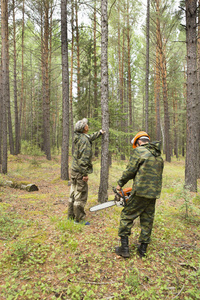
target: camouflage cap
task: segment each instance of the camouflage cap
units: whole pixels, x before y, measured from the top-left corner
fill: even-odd
[[[82,118],[84,119],[78,121],[75,125],[75,132],[77,132],[82,133],[85,127],[88,123],[88,120],[86,118]]]

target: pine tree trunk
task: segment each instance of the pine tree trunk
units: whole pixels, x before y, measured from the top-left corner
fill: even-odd
[[[67,26],[67,0],[61,0],[61,40],[62,62],[62,86],[63,104],[62,109],[63,107],[63,112],[62,116],[63,124],[62,144],[61,163],[61,179],[65,180],[69,180],[69,165],[68,161],[69,151],[69,81],[68,60],[68,47]]]
[[[107,4],[107,0],[101,0],[101,97],[102,119],[102,129],[106,131],[102,138],[101,166],[100,185],[98,195],[98,201],[101,203],[106,202],[108,198],[107,190],[108,190],[109,165],[109,118],[108,95],[109,97],[108,90],[108,27]]]
[[[69,95],[70,103],[70,113],[71,131],[72,149],[72,155],[74,152],[74,131],[73,118],[74,120],[73,113],[73,83],[74,59],[74,4],[73,0],[72,0],[71,7],[72,10],[71,15],[71,30],[72,34],[71,51],[71,68],[70,91],[70,97]]]
[[[197,178],[200,178],[200,11],[198,8],[198,31],[197,48],[198,57],[197,62],[197,69],[198,69],[197,73],[198,91],[199,106],[198,119],[198,133],[199,131],[198,140],[198,146],[199,144],[197,151],[198,149],[197,160]],[[200,0],[198,3],[198,7],[200,4]]]
[[[3,99],[2,84],[2,65],[0,62],[0,174],[2,171],[2,165],[1,167],[2,163],[2,128],[3,112]]]
[[[164,53],[162,39],[160,27],[160,23],[158,20],[158,27],[157,25],[158,33],[158,38],[157,43],[158,41],[158,46],[160,57],[160,66],[162,81],[163,98],[164,110],[164,147],[165,151],[166,159],[167,162],[171,162],[171,151],[170,132],[170,121],[168,107],[168,102],[167,83],[167,76],[166,65],[166,61]]]
[[[17,62],[16,43],[16,33],[15,14],[15,0],[13,0],[13,44],[14,52],[13,50],[14,58],[14,69],[13,73],[14,77],[14,95],[15,119],[15,155],[19,154],[20,152],[20,145],[19,122],[18,108],[17,93]]]
[[[98,117],[98,103],[97,82],[97,56],[96,39],[96,34],[97,18],[96,1],[97,0],[95,0],[94,5],[94,117],[97,121]],[[99,153],[99,146],[98,148],[97,143],[95,143],[95,154],[94,152],[95,157],[98,157]]]
[[[196,0],[186,0],[186,33],[187,55],[187,126],[186,149],[186,154],[185,177],[185,184],[188,189],[193,192],[197,192],[197,170],[196,166],[197,162],[198,144],[199,139],[198,124],[198,101],[197,94],[198,90],[197,83],[197,58],[196,49],[197,51],[196,30],[197,25],[196,23],[197,5]]]
[[[21,147],[21,141],[23,134],[23,129],[22,122],[23,122],[22,118],[23,114],[24,98],[24,0],[23,0],[22,13],[22,40],[21,53],[22,51],[21,58],[22,59],[21,66],[21,94],[20,99],[19,116],[19,129],[18,129],[20,136],[19,143],[20,141],[19,147],[19,151]]]
[[[81,108],[82,106],[80,102],[80,56],[79,41],[79,35],[78,18],[78,5],[77,0],[75,0],[75,11],[76,27],[76,39],[77,55],[77,100],[80,105]],[[83,117],[83,112],[84,111],[80,110],[80,118]]]
[[[128,125],[131,130],[133,130],[133,122],[132,105],[132,99],[131,84],[132,82],[131,77],[131,60],[130,37],[130,31],[129,14],[129,0],[127,2],[127,39],[128,63],[128,94],[129,112],[129,123]]]
[[[1,0],[1,33],[2,47],[1,51],[2,59],[2,96],[3,100],[2,111],[3,114],[2,119],[2,141],[3,145],[2,164],[2,173],[6,174],[7,172],[7,99],[8,95],[7,90],[7,55],[8,43],[7,38],[8,34],[7,32],[8,28],[7,23],[8,25],[8,1],[6,0]]]
[[[145,129],[148,134],[149,128],[148,120],[149,118],[149,31],[150,13],[150,0],[147,0],[147,9],[146,26],[146,69],[145,86]]]
[[[43,93],[43,120],[44,140],[44,148],[47,160],[51,160],[51,145],[50,140],[51,142],[50,135],[50,104],[49,83],[49,51],[48,47],[49,41],[49,4],[48,0],[46,0],[44,4],[44,37],[43,58]]]
[[[161,139],[161,134],[160,115],[160,59],[159,40],[159,27],[160,25],[158,17],[156,20],[156,56],[155,79],[155,98],[156,116],[156,138],[159,142]],[[157,0],[156,3],[156,9],[158,15],[159,13],[159,0]]]

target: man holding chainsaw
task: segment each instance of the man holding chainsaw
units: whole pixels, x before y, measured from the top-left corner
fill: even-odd
[[[102,129],[90,135],[88,134],[89,128],[88,124],[88,120],[85,118],[78,121],[75,125],[75,134],[74,138],[75,150],[73,156],[73,160],[71,170],[71,185],[70,196],[68,206],[68,219],[74,219],[75,222],[78,223],[83,220],[86,214],[85,213],[84,208],[86,204],[88,195],[88,174],[91,174],[93,172],[92,159],[92,142],[103,134],[105,133]],[[85,225],[89,225],[89,222],[86,222]]]
[[[133,226],[133,221],[138,217],[140,217],[141,233],[140,233],[138,250],[140,257],[146,256],[147,247],[150,242],[150,238],[153,225],[156,199],[160,197],[162,182],[162,175],[164,163],[162,157],[161,157],[160,142],[150,142],[150,137],[146,132],[142,131],[137,133],[131,142],[134,149],[129,161],[127,168],[123,173],[118,182],[117,190],[121,190],[124,185],[130,180],[133,179],[133,184],[131,194],[122,211],[118,233],[121,239],[121,246],[115,248],[115,252],[119,255],[126,258],[130,256],[129,251],[129,243],[128,238],[131,234],[131,230]]]

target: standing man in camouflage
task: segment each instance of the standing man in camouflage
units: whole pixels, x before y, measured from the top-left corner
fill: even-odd
[[[92,134],[91,135],[87,134],[89,130],[88,121],[85,117],[84,119],[78,121],[75,126],[75,133],[74,140],[75,148],[71,170],[71,185],[70,196],[68,206],[68,219],[74,219],[75,222],[78,223],[84,219],[86,214],[85,213],[84,208],[86,204],[88,195],[88,174],[91,174],[93,172],[92,159],[92,142],[103,134],[105,133],[101,130]],[[89,222],[86,222],[85,225],[89,225]]]
[[[126,258],[130,256],[128,238],[131,234],[131,230],[133,226],[133,221],[138,217],[140,217],[141,233],[140,233],[138,250],[140,257],[146,256],[147,247],[150,242],[150,238],[153,225],[156,199],[160,197],[162,182],[162,175],[164,163],[162,157],[161,157],[160,142],[150,142],[150,137],[145,131],[140,131],[131,141],[134,149],[130,158],[126,171],[125,170],[118,182],[117,190],[120,190],[128,181],[132,179],[133,183],[131,195],[121,213],[120,225],[119,227],[118,234],[121,239],[121,246],[115,248],[115,252],[119,255]]]

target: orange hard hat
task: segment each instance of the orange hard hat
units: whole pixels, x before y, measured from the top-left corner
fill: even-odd
[[[149,138],[150,140],[150,136],[144,131],[140,131],[140,133],[139,131],[131,141],[133,149],[134,148],[138,147],[136,145],[138,139],[144,136]]]

